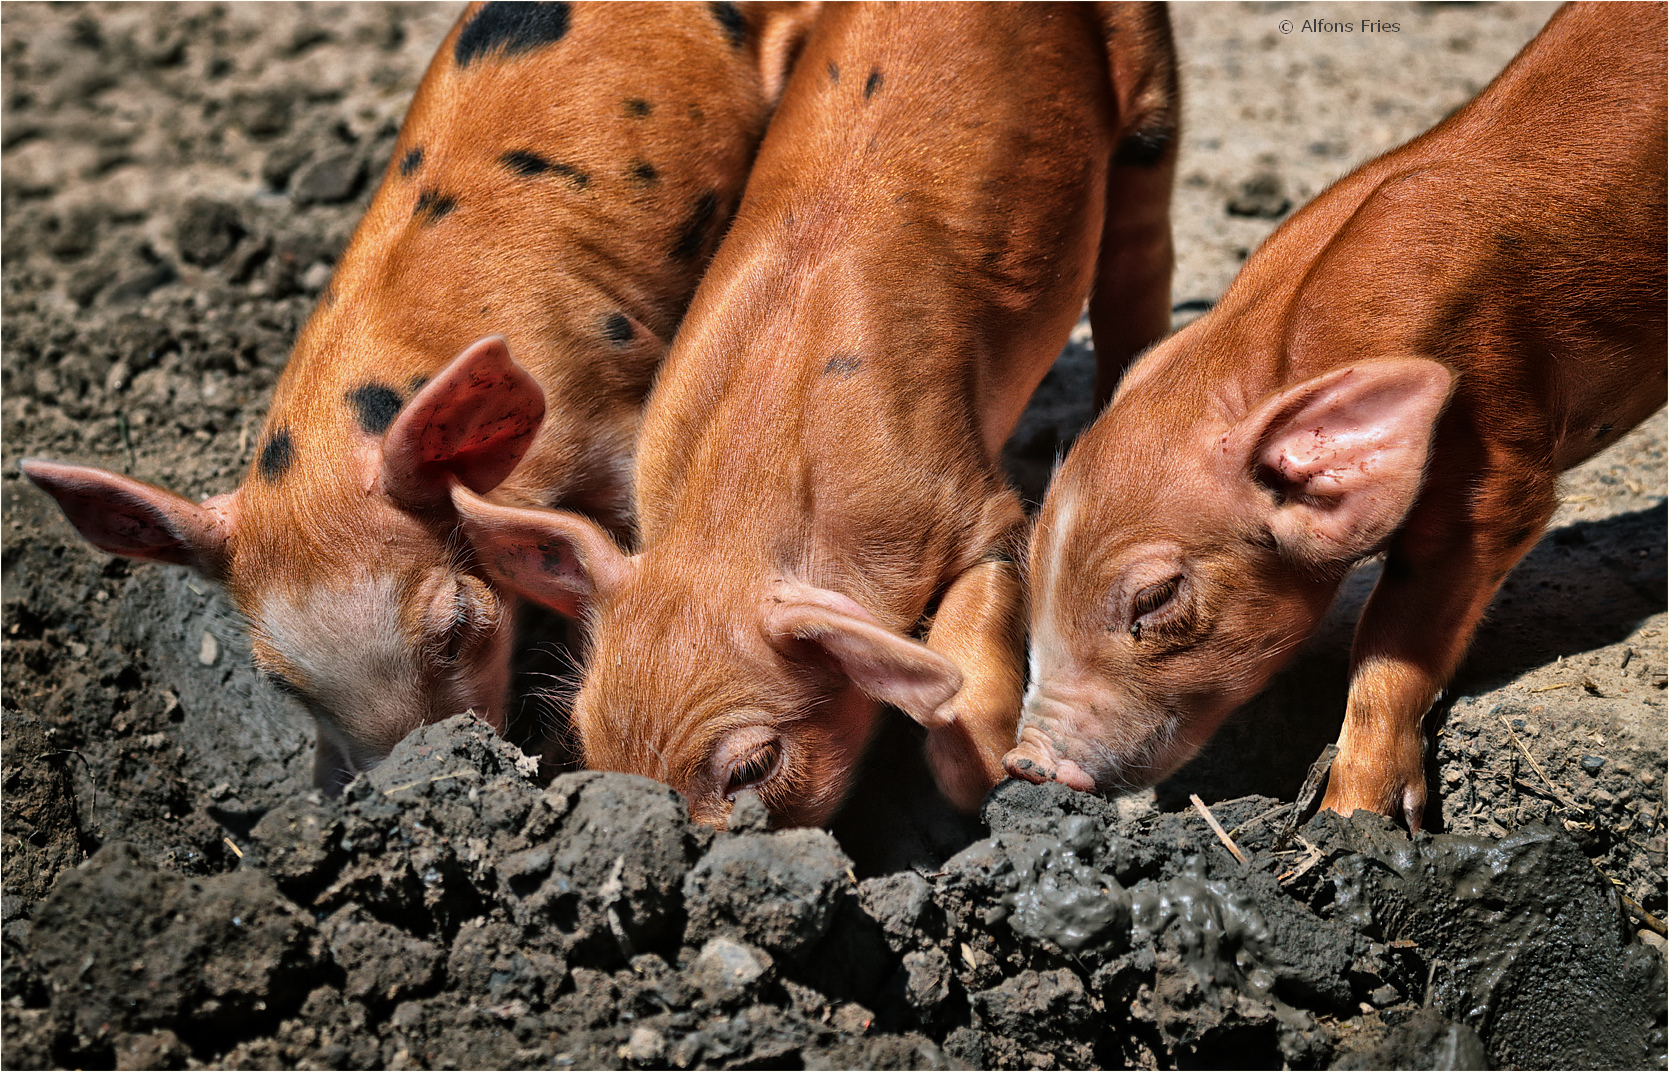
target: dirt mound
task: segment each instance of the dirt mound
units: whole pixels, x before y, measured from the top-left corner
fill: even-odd
[[[306,796],[273,809],[253,827],[237,871],[196,878],[158,869],[129,844],[114,842],[60,878],[17,941],[6,982],[8,1045],[34,1065],[154,1067],[186,1061],[231,1067],[695,1066],[914,1067],[1148,1067],[1225,1062],[1322,1067],[1335,1060],[1437,1061],[1467,1054],[1518,1067],[1646,1067],[1663,1052],[1663,960],[1630,939],[1614,892],[1565,834],[1534,826],[1503,840],[1402,834],[1377,817],[1320,816],[1298,834],[1312,858],[1293,868],[1259,797],[1218,806],[1219,821],[1240,828],[1249,864],[1238,863],[1194,813],[1120,819],[1111,804],[1058,787],[1005,782],[986,805],[990,833],[930,872],[903,871],[858,882],[835,840],[822,831],[715,833],[687,822],[681,800],[661,785],[627,776],[582,771],[539,787],[534,764],[480,723],[461,717],[416,733],[338,803]]]

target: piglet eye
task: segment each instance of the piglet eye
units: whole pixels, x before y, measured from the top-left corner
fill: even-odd
[[[465,575],[459,578],[457,587],[451,596],[442,633],[444,640],[436,649],[439,659],[445,663],[455,663],[476,640],[497,626],[497,601],[490,588],[473,576]]]
[[[1177,576],[1148,586],[1137,593],[1133,601],[1132,618],[1139,618],[1156,610],[1163,606],[1173,598],[1178,588],[1181,577]]]
[[[1181,576],[1177,575],[1160,582],[1146,586],[1137,593],[1132,602],[1130,633],[1135,640],[1142,640],[1143,619],[1163,607],[1173,599],[1180,585]]]
[[[757,787],[775,772],[780,758],[780,747],[775,740],[763,744],[749,752],[731,767],[725,794],[732,799],[740,792]]]

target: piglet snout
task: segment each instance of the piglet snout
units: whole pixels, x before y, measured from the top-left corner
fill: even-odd
[[[1096,788],[1094,779],[1075,762],[1061,757],[1052,738],[1038,726],[1026,726],[1021,729],[1018,744],[1004,756],[1004,767],[1011,776],[1038,784],[1049,781],[1057,781],[1079,791],[1092,792]]]

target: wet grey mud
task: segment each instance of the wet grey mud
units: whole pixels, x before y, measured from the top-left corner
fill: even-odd
[[[1434,832],[1411,837],[1370,816],[1291,819],[1289,802],[1342,715],[1351,625],[1376,573],[1362,570],[1304,654],[1188,767],[1154,791],[1113,801],[1010,781],[965,821],[931,791],[910,725],[889,724],[852,802],[830,831],[769,832],[750,801],[727,834],[693,827],[665,787],[618,775],[541,771],[514,746],[464,718],[423,730],[334,803],[311,793],[306,717],[252,673],[242,627],[213,588],[179,570],[130,564],[91,552],[9,462],[0,484],[4,562],[0,1035],[8,1067],[1664,1067],[1664,434],[1661,414],[1567,478],[1554,528],[1508,580],[1459,677],[1432,715]],[[370,194],[423,66],[456,14],[454,5],[8,5],[0,12],[3,428],[8,460],[36,454],[102,465],[197,497],[230,489],[253,459],[275,376]],[[1177,202],[1177,323],[1208,309],[1258,240],[1337,175],[1422,130],[1479,89],[1546,20],[1550,5],[1386,6],[1396,34],[1281,35],[1270,5],[1179,7],[1175,13],[1187,108]],[[1035,502],[1054,458],[1089,417],[1093,359],[1082,333],[1065,351],[1007,450],[1010,474]],[[561,627],[544,627],[521,660],[517,742],[554,728],[571,668]],[[1248,859],[1237,862],[1187,801],[1197,792]]]

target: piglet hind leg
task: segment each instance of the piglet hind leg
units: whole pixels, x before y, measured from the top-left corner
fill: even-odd
[[[1473,519],[1487,510],[1487,501],[1466,522],[1426,527],[1417,513],[1388,551],[1383,573],[1364,610],[1356,633],[1346,714],[1322,807],[1345,814],[1361,808],[1403,820],[1412,831],[1423,827],[1427,808],[1424,718],[1460,662],[1481,617],[1508,571],[1537,541],[1555,505],[1551,481],[1514,489],[1512,526],[1474,526]]]
[[[1174,132],[1164,133],[1153,157],[1114,163],[1109,173],[1106,212],[1095,285],[1089,307],[1097,364],[1096,410],[1104,408],[1129,364],[1146,349],[1169,334],[1174,255],[1169,210],[1175,160]],[[1126,140],[1138,146],[1145,143],[1135,134]]]
[[[949,722],[930,731],[926,747],[929,762],[941,790],[958,809],[972,812],[987,793],[1004,775],[1003,756],[1015,743],[1023,683],[1024,595],[1016,564],[1004,557],[980,562],[957,577],[946,590],[925,643],[952,661],[963,673],[963,686],[939,711]]]
[[[1095,13],[1108,49],[1108,64],[1119,129],[1108,163],[1104,215],[1095,286],[1089,309],[1097,360],[1096,409],[1105,407],[1129,362],[1169,333],[1171,284],[1174,259],[1170,211],[1179,144],[1180,97],[1176,56],[1167,8],[1161,4],[1095,4]]]

